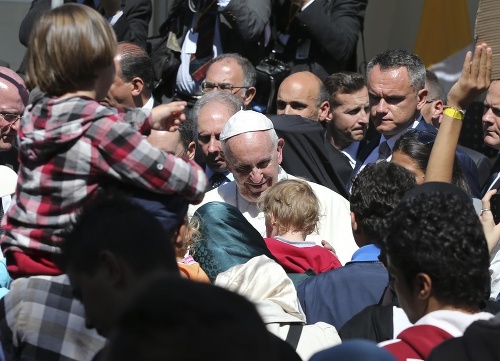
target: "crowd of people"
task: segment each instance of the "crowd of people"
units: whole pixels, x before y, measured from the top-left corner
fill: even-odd
[[[168,14],[157,39],[146,37],[152,8],[150,0],[72,0],[51,9],[51,1],[34,0],[18,32],[28,51],[18,71],[0,66],[0,360],[52,361],[177,360],[319,361],[498,360],[500,349],[495,337],[500,333],[500,228],[493,199],[500,185],[500,158],[492,161],[478,151],[458,145],[465,111],[484,92],[484,144],[500,151],[500,81],[491,79],[493,49],[482,43],[466,54],[460,78],[447,94],[417,55],[405,50],[385,50],[368,61],[365,75],[356,72],[355,50],[367,0],[174,0],[168,2]],[[286,73],[274,89],[266,89],[261,63],[272,59]],[[268,110],[255,102],[261,92],[274,101]]]

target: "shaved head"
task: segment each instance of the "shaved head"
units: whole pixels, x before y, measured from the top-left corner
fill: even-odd
[[[299,115],[306,118],[317,121],[323,121],[328,114],[329,108],[328,99],[329,95],[326,88],[321,79],[311,72],[304,71],[292,74],[283,80],[279,88],[277,98],[277,114],[295,115]]]

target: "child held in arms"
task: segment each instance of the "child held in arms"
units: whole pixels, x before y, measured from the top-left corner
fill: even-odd
[[[340,267],[341,263],[334,253],[312,242],[305,241],[306,236],[316,231],[321,216],[319,202],[312,188],[304,181],[297,179],[287,179],[278,182],[265,194],[259,204],[265,216],[267,238],[264,239],[268,248],[282,266],[287,273],[304,273],[310,269],[316,274]]]

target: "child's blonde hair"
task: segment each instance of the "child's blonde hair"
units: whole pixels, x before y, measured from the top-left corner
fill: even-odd
[[[278,182],[270,188],[268,192],[263,197],[259,203],[260,208],[265,215],[267,222],[271,223],[278,228],[278,236],[289,231],[296,232],[300,232],[307,235],[317,231],[317,227],[320,217],[320,208],[319,201],[309,184],[304,181],[296,179],[287,179]]]
[[[50,95],[58,96],[66,93],[85,89],[93,85],[99,72],[113,65],[113,59],[116,52],[117,44],[115,32],[103,16],[88,6],[77,4],[64,4],[41,16],[32,32],[28,48],[27,83],[29,87],[38,86],[41,91]]]

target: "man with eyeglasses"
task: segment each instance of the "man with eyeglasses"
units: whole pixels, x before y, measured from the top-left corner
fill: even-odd
[[[247,108],[256,94],[256,70],[249,60],[238,54],[234,53],[220,55],[212,60],[209,64],[205,79],[201,84],[201,89],[204,94],[215,90],[229,92],[241,98],[245,108]]]
[[[10,69],[5,67],[0,67],[0,192],[0,223],[4,213],[9,208],[11,201],[11,195],[17,183],[17,178],[14,171],[17,171],[18,164],[17,161],[17,150],[15,147],[17,140],[17,134],[20,124],[21,118],[28,100],[29,95],[24,82],[20,76]],[[2,234],[2,230],[0,226],[0,234]]]

